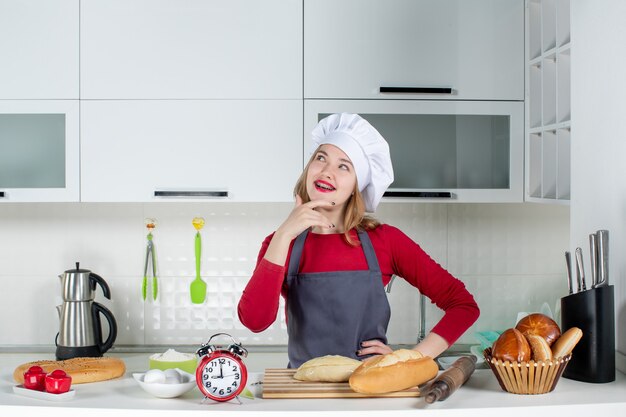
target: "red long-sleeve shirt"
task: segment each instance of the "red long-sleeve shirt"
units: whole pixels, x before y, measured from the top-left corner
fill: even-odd
[[[475,322],[479,315],[479,309],[473,297],[466,289],[464,284],[449,273],[437,263],[412,240],[406,235],[395,227],[383,224],[367,232],[372,242],[382,274],[382,284],[387,285],[393,274],[402,277],[445,312],[443,317],[431,331],[442,337],[451,345]],[[261,332],[270,326],[276,319],[279,307],[279,296],[287,297],[286,278],[293,240],[284,266],[272,263],[263,258],[274,234],[265,239],[260,250],[255,270],[243,293],[238,306],[239,319],[249,329],[254,332]],[[319,234],[309,233],[304,245],[299,271],[305,273],[323,272],[345,270],[367,270],[367,264],[362,247],[349,245],[342,234]],[[356,231],[353,240],[358,241]]]

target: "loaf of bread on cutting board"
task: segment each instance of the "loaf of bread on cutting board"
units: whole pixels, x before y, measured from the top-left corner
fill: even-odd
[[[337,355],[327,355],[320,357],[314,358],[306,362],[299,367],[293,377],[298,380],[304,381],[327,382],[347,382],[350,376],[355,369],[361,365],[361,361],[343,356]]]
[[[56,369],[60,369],[64,371],[72,377],[72,384],[77,384],[95,382],[107,380],[123,376],[126,370],[125,364],[122,359],[107,357],[101,357],[97,358],[87,357],[79,357],[60,361],[47,360],[36,361],[23,364],[17,367],[13,373],[13,377],[15,381],[21,384],[25,381],[23,375],[31,366],[40,366],[47,373],[51,372]]]
[[[389,354],[376,356],[367,359],[353,372],[349,379],[349,385],[356,392],[367,394],[382,394],[390,392],[400,391],[420,385],[434,378],[438,373],[438,366],[431,357],[425,356],[414,350],[406,349],[399,349]]]

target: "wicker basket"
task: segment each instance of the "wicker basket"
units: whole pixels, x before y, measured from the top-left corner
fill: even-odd
[[[557,384],[560,377],[565,369],[571,358],[571,354],[548,361],[510,362],[492,358],[491,353],[491,348],[487,348],[483,352],[486,361],[489,365],[496,377],[501,387],[504,391],[516,394],[543,394],[553,391]]]

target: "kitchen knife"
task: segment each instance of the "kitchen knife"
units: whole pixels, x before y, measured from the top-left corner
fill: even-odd
[[[569,294],[571,294],[575,291],[573,291],[572,279],[571,262],[571,255],[569,251],[566,251],[565,254],[566,263],[567,279],[568,288]]]
[[[598,254],[597,237],[595,233],[589,234],[590,252],[590,261],[591,283],[591,287],[594,288],[598,282],[597,277],[598,279]]]
[[[598,230],[596,233],[597,237],[596,237],[598,245],[598,263],[597,267],[598,271],[597,281],[595,285],[597,287],[604,286],[608,286],[609,274],[609,230]]]
[[[578,292],[585,291],[586,289],[583,260],[582,257],[582,249],[578,246],[575,251],[576,263],[576,272],[577,278]]]

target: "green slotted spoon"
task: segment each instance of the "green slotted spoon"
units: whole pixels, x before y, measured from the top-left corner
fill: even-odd
[[[206,284],[202,279],[200,275],[201,255],[201,238],[200,231],[205,223],[204,219],[200,217],[193,218],[192,224],[197,231],[195,237],[195,254],[196,274],[196,278],[191,282],[190,289],[191,301],[195,304],[200,304],[204,303],[206,296]]]

